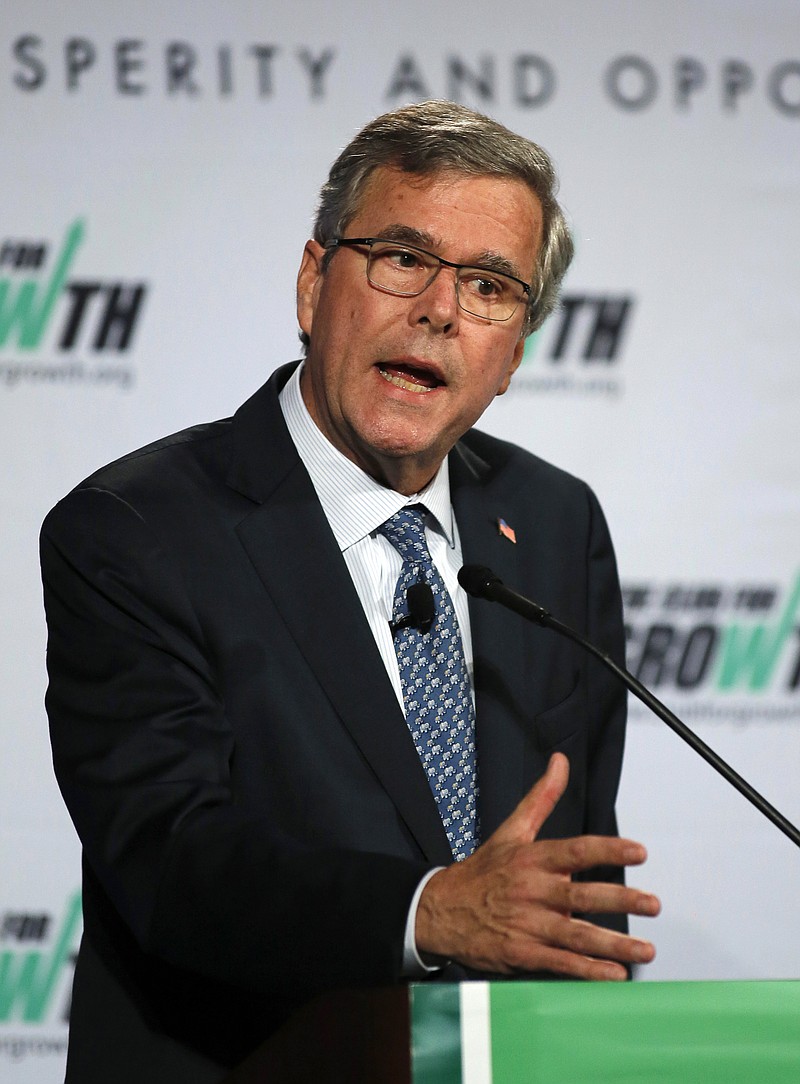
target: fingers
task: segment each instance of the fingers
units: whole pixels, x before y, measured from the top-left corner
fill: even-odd
[[[624,965],[605,959],[598,959],[588,956],[582,956],[569,952],[556,949],[550,950],[544,949],[541,954],[541,962],[536,966],[535,971],[544,970],[570,978],[594,981],[626,981],[629,976],[628,970]]]
[[[542,826],[550,815],[566,789],[569,776],[569,762],[564,754],[556,753],[551,756],[545,775],[540,778],[496,832],[492,838],[502,842],[530,842],[537,836]]]
[[[647,853],[643,845],[635,841],[623,838],[599,836],[581,836],[562,840],[540,841],[536,843],[536,862],[539,867],[550,872],[561,873],[573,873],[587,870],[600,866],[626,867],[640,865],[646,861]]]
[[[583,921],[572,919],[562,919],[549,930],[540,930],[540,942],[533,953],[526,945],[526,954],[531,953],[522,963],[522,969],[538,969],[543,966],[550,970],[576,977],[614,980],[628,978],[627,965],[650,963],[655,956],[655,948],[649,941],[610,931]]]
[[[599,926],[565,912],[546,907],[533,908],[517,916],[514,931],[505,943],[506,961],[513,971],[538,970],[544,968],[580,978],[627,978],[627,965],[650,963],[655,956],[655,948],[651,942]]]
[[[546,771],[502,825],[470,858],[436,873],[423,888],[416,915],[417,946],[421,951],[461,962],[476,969],[506,973],[545,970],[582,979],[619,980],[627,978],[627,965],[651,961],[656,951],[650,942],[609,930],[575,916],[599,914],[658,915],[661,904],[655,895],[609,881],[574,881],[571,875],[599,867],[637,866],[646,860],[646,849],[636,841],[613,837],[585,836],[556,840],[540,840],[536,838],[567,787],[570,766],[564,754],[553,754]]]
[[[633,888],[606,882],[594,882],[588,883],[560,880],[551,884],[547,902],[558,912],[574,914],[628,914],[646,917],[656,917],[660,912],[661,907],[660,900],[655,895]]]
[[[627,977],[626,964],[650,962],[656,953],[651,943],[587,922],[582,915],[617,914],[658,915],[661,902],[652,894],[616,883],[573,881],[564,866],[573,862],[593,864],[598,855],[615,854],[621,840],[589,839],[585,850],[572,848],[573,841],[539,841],[531,843],[501,844],[493,837],[469,859],[436,873],[422,891],[416,918],[417,947],[424,952],[456,960],[481,970],[511,973],[544,969],[580,978],[618,979]],[[639,859],[644,849],[635,843],[633,854]]]
[[[639,865],[646,861],[647,851],[641,844],[632,840],[597,836],[583,836],[536,845],[544,849],[536,858],[543,868],[553,872],[573,873],[604,865],[620,867]],[[569,762],[563,753],[553,753],[545,772],[487,843],[507,844],[532,843],[566,790],[569,777]]]
[[[576,954],[583,954],[596,959],[626,964],[645,963],[651,962],[655,955],[655,949],[651,942],[603,928],[582,920],[574,919],[562,919],[555,930],[551,932],[552,944]]]

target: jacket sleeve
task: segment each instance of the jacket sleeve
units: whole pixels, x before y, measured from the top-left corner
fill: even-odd
[[[393,982],[399,977],[404,926],[411,897],[427,865],[385,855],[309,846],[238,802],[230,768],[237,753],[210,646],[178,561],[136,509],[112,491],[90,486],[75,491],[51,512],[42,529],[41,554],[48,633],[48,710],[56,775],[91,869],[143,952],[203,976],[259,993],[294,992],[305,996],[327,987]]]

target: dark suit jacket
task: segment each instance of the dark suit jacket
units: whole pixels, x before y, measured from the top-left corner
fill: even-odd
[[[452,860],[433,798],[339,550],[283,422],[276,396],[291,367],[284,368],[230,419],[187,430],[127,456],[90,477],[49,513],[41,537],[48,630],[48,707],[57,778],[83,844],[85,932],[74,985],[68,1080],[192,1084],[218,1080],[297,1005],[327,987],[395,983],[400,977],[403,932],[410,899],[423,872]],[[560,748],[571,759],[571,783],[543,834],[615,833],[614,806],[623,743],[624,696],[597,664],[568,642],[488,603],[472,602],[481,822],[484,838],[500,824]],[[452,497],[467,562],[483,563],[619,658],[623,652],[619,594],[612,548],[600,509],[586,485],[509,444],[472,431],[450,454]],[[516,531],[516,545],[497,533],[501,515]]]

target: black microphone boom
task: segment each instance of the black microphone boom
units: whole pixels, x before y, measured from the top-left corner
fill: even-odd
[[[459,584],[473,597],[496,601],[534,623],[550,628],[572,640],[597,658],[621,680],[633,694],[671,728],[793,842],[800,847],[800,831],[691,730],[626,669],[618,665],[612,658],[571,628],[557,620],[544,608],[509,588],[486,566],[466,565],[458,573]]]

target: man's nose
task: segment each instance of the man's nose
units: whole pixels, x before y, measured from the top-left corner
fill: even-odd
[[[437,331],[447,334],[457,330],[460,312],[457,295],[456,270],[442,266],[432,281],[421,294],[414,298],[411,314],[414,324],[428,324]]]

